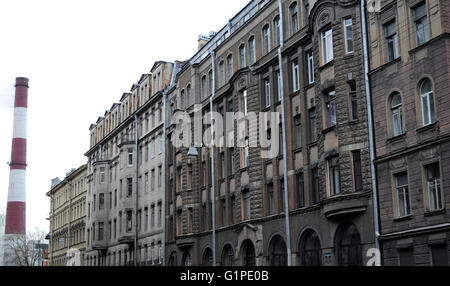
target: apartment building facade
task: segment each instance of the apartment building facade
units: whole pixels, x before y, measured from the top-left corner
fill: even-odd
[[[234,16],[225,27],[215,34],[210,34],[208,42],[201,44],[198,52],[182,66],[175,76],[176,86],[170,89],[168,99],[168,118],[175,118],[167,127],[166,226],[166,265],[212,265],[214,243],[217,265],[287,265],[289,247],[293,265],[365,265],[369,258],[366,254],[375,244],[372,189],[363,58],[360,1],[282,1],[282,18],[276,1],[256,1],[251,2]],[[180,134],[177,130],[177,111],[186,112],[193,121],[196,114],[207,117],[211,108],[221,116],[228,112],[241,112],[246,115],[252,112],[281,112],[281,94],[285,101],[286,158],[284,158],[281,145],[264,147],[252,144],[255,137],[283,141],[283,127],[279,116],[271,117],[261,125],[247,118],[242,121],[226,120],[222,122],[223,132],[215,131],[217,138],[223,137],[223,142],[238,142],[238,125],[245,126],[240,146],[206,148],[195,134],[208,134],[210,126],[193,123]],[[287,246],[285,218],[283,160],[286,160],[290,240]],[[189,146],[179,147],[173,146],[178,137],[187,140]],[[281,41],[283,39],[281,76],[278,55]],[[261,151],[269,152],[269,158],[263,158]],[[216,239],[213,244],[213,227]]]
[[[450,202],[450,113],[450,33],[450,5],[449,1],[425,0],[401,0],[397,1],[383,1],[380,13],[370,14],[368,20],[371,67],[370,75],[375,125],[376,151],[376,168],[378,181],[382,248],[384,265],[449,265],[450,215],[448,211]]]
[[[61,182],[57,177],[52,182],[51,189],[46,194],[50,201],[50,209],[49,222],[50,224],[48,237],[49,241],[48,250],[48,262],[50,266],[64,266],[75,265],[80,266],[84,265],[84,259],[86,248],[86,241],[85,237],[86,227],[86,195],[87,191],[86,176],[86,165],[82,165],[77,169],[72,169]]]
[[[163,165],[163,113],[162,92],[170,83],[174,64],[160,61],[155,63],[150,72],[141,76],[138,82],[132,86],[130,92],[124,93],[119,103],[114,103],[111,108],[90,127],[91,138],[90,148],[85,155],[88,159],[87,176],[88,193],[87,198],[87,223],[86,234],[87,242],[86,265],[92,266],[121,265],[158,265],[162,263],[164,239],[162,233]]]

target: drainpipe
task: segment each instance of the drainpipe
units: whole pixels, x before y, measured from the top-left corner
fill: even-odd
[[[165,266],[165,253],[166,231],[166,195],[167,197],[166,191],[167,193],[166,186],[166,169],[167,165],[166,160],[166,118],[166,92],[164,89],[163,96],[163,113],[164,111],[163,120],[163,165],[164,163],[163,172],[163,183],[162,187],[163,191],[162,213],[162,234],[163,232],[162,239],[162,265]]]
[[[214,148],[213,143],[210,150],[211,159],[211,163],[212,185],[211,189],[212,203],[212,242],[213,262],[213,266],[216,266],[216,242],[215,219],[215,176],[214,167],[215,163],[214,156]],[[211,128],[211,141],[213,138],[214,133],[213,114],[213,99],[215,95],[215,54],[214,50],[211,51],[212,67],[212,94],[210,98]]]
[[[285,217],[286,238],[287,252],[287,265],[290,266],[292,265],[291,250],[290,227],[290,222],[288,189],[288,183],[287,178],[288,174],[287,167],[287,161],[286,138],[285,110],[284,90],[283,77],[283,72],[282,51],[284,42],[283,31],[283,17],[282,0],[278,0],[280,19],[280,45],[278,49],[278,56],[280,76],[280,82],[281,104],[282,130],[283,150],[284,188],[284,195]]]
[[[137,266],[137,259],[136,255],[137,253],[137,246],[138,230],[137,226],[138,212],[138,194],[139,188],[138,173],[139,169],[138,168],[139,164],[139,160],[138,139],[138,121],[137,114],[135,114],[135,136],[136,156],[136,182],[135,203],[135,214],[134,227],[135,231],[134,240],[134,249],[133,251],[134,255],[133,260],[134,266]]]
[[[361,0],[361,18],[363,38],[364,67],[365,86],[367,107],[369,138],[370,159],[371,165],[371,173],[373,193],[372,192],[373,204],[374,228],[375,238],[376,256],[375,265],[380,267],[381,263],[381,255],[379,241],[380,232],[379,229],[379,218],[378,201],[377,186],[375,166],[374,162],[375,158],[373,127],[372,109],[371,100],[371,95],[368,72],[369,73],[368,49],[367,38],[366,15],[365,11],[366,7],[366,0]]]
[[[216,181],[214,173],[214,144],[210,144],[212,145],[210,150],[211,158],[211,186],[212,208],[212,239],[213,261],[213,266],[216,266],[216,191]],[[211,116],[211,140],[213,140],[214,133],[213,114],[213,99],[216,93],[216,72],[215,67],[216,53],[213,51],[211,51],[212,81],[213,82],[212,87],[212,93],[209,99],[209,105]]]

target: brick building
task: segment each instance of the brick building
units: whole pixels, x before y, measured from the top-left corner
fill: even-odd
[[[204,116],[211,109],[209,97],[213,97],[213,110],[221,114],[228,112],[281,112],[280,89],[284,86],[286,141],[286,159],[272,144],[268,151],[272,153],[272,158],[263,159],[260,152],[268,148],[250,146],[251,134],[265,135],[266,139],[282,138],[282,128],[277,117],[270,119],[270,123],[261,126],[251,121],[247,123],[242,147],[200,147],[191,139],[191,147],[174,148],[173,143],[178,134],[173,124],[167,131],[166,259],[168,265],[209,265],[213,264],[212,235],[212,201],[215,205],[216,265],[287,265],[288,252],[285,223],[283,160],[287,160],[287,172],[290,242],[292,265],[363,265],[368,261],[367,250],[374,247],[373,205],[362,46],[360,1],[283,1],[281,20],[278,1],[254,1],[242,8],[220,31],[201,38],[200,50],[176,73],[176,86],[171,89],[168,104],[169,119],[179,110],[186,111],[192,119],[197,112]],[[234,126],[236,131],[238,122],[225,121],[223,127],[224,140],[238,142],[237,132],[230,133]],[[193,124],[187,134],[183,133],[182,138],[193,138],[192,134],[208,132],[208,126]],[[281,77],[277,51],[280,44],[280,33],[283,33],[282,65],[283,75]],[[215,197],[211,195],[213,181]],[[211,171],[214,160],[214,179]]]
[[[383,256],[384,265],[449,265],[450,215],[448,211],[450,200],[450,109],[450,37],[450,1],[426,0],[400,0],[398,1],[383,1],[381,13],[369,14],[369,20],[371,70],[370,74],[374,113],[376,146],[376,167],[378,184]]]

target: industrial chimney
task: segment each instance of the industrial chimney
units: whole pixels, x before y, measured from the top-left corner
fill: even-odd
[[[10,173],[6,216],[5,235],[6,238],[11,235],[25,235],[26,231],[26,152],[27,118],[28,84],[29,80],[27,78],[19,77],[16,78],[15,91],[14,119],[12,144],[10,168]],[[5,248],[5,256],[7,251]]]

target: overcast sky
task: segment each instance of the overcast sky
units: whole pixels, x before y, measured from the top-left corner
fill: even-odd
[[[247,4],[250,0],[167,0],[163,1],[147,0],[89,0],[28,0],[0,0],[0,212],[6,210],[9,175],[9,166],[12,134],[15,78],[21,76],[30,78],[28,110],[27,229],[32,231],[37,227],[48,232],[49,199],[45,195],[50,188],[51,179],[58,177],[62,179],[69,170],[87,162],[84,153],[89,149],[89,125],[93,123],[139,79],[142,73],[148,73],[154,62],[158,60],[172,61],[189,59],[196,52],[198,35],[220,30],[228,20]]]

